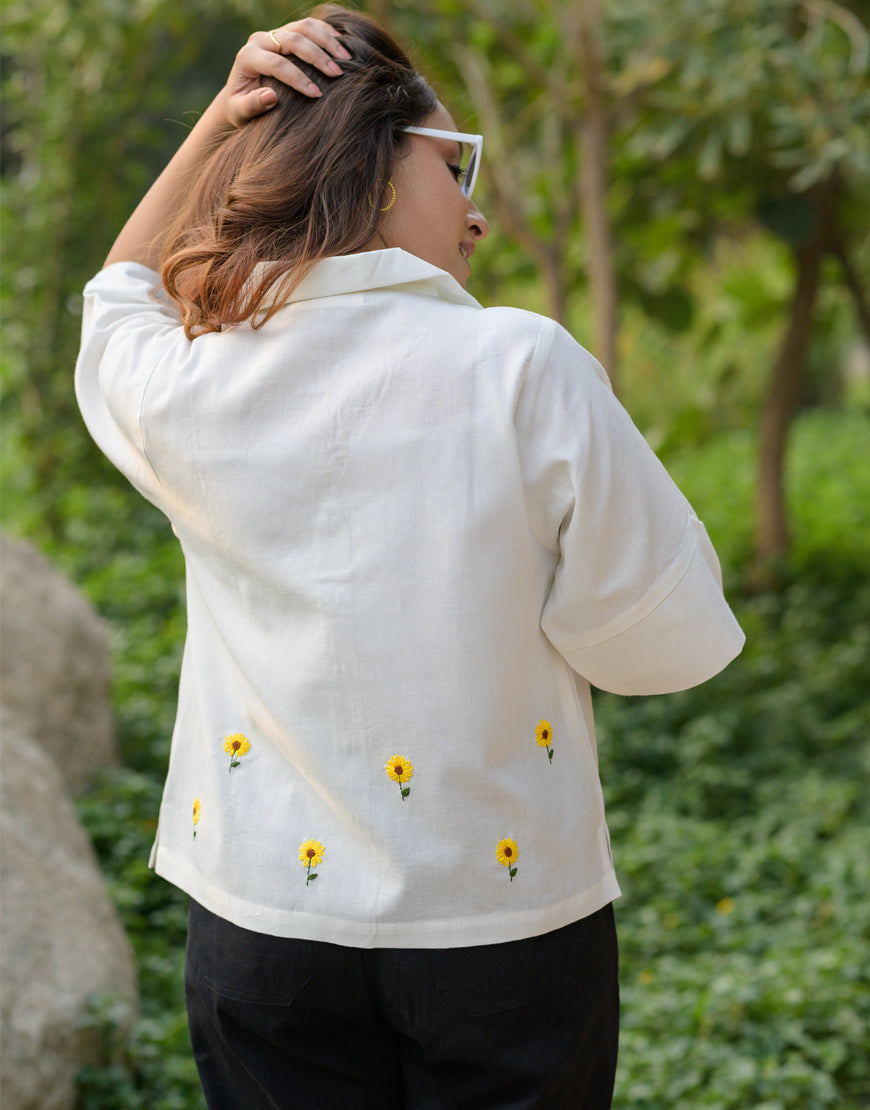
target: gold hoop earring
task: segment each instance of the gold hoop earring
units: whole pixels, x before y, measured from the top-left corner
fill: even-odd
[[[386,184],[391,192],[391,198],[387,205],[378,209],[379,213],[384,213],[390,210],[396,202],[397,194],[395,187],[391,181],[387,181]],[[369,203],[371,207],[375,207],[370,196],[369,199]]]

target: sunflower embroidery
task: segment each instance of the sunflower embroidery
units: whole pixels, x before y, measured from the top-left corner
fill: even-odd
[[[552,727],[548,721],[541,719],[536,728],[536,741],[538,745],[546,748],[549,761],[552,763],[553,757],[553,751],[551,746],[552,740]]]
[[[496,856],[499,863],[508,868],[509,878],[511,882],[517,873],[517,867],[514,865],[518,857],[518,847],[516,843],[513,839],[507,838],[500,841],[496,847]]]
[[[195,798],[193,804],[192,812],[193,832],[193,838],[196,838],[197,832],[196,825],[197,827],[201,814],[201,802],[199,798]]]
[[[317,878],[317,872],[311,869],[317,867],[322,861],[325,851],[324,847],[319,841],[311,839],[304,842],[300,845],[299,854],[299,860],[307,866],[306,882],[306,886],[313,880]]]
[[[228,772],[239,765],[240,757],[245,755],[249,752],[251,745],[247,738],[242,733],[237,733],[226,736],[223,749],[230,757],[230,762]]]
[[[384,768],[390,778],[399,785],[401,796],[403,803],[410,793],[410,787],[403,785],[413,776],[413,765],[401,755],[394,755],[387,762]]]

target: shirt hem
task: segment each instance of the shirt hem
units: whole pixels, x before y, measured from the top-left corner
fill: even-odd
[[[460,916],[414,922],[383,922],[357,921],[322,915],[267,909],[232,895],[209,882],[184,859],[158,845],[153,855],[152,865],[157,874],[179,888],[209,911],[242,928],[274,936],[331,943],[357,948],[403,948],[436,949],[477,946],[526,939],[556,930],[591,915],[622,895],[614,872],[610,870],[592,887],[548,907],[496,915]]]

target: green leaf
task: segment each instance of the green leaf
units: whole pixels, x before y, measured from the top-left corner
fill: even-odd
[[[790,194],[768,195],[762,197],[757,206],[758,217],[775,234],[786,240],[790,244],[796,246],[806,241],[816,228],[816,217],[811,204],[806,198]]]
[[[411,791],[411,787],[406,787],[401,790],[402,799],[404,799],[408,797]]]
[[[751,121],[747,112],[735,112],[728,122],[728,136],[727,143],[729,152],[736,157],[744,157],[748,152],[751,140]]]
[[[709,132],[702,144],[698,161],[698,173],[700,178],[705,181],[711,181],[719,175],[721,167],[722,143],[720,132],[714,130]]]

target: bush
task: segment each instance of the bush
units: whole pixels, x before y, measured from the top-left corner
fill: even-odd
[[[162,784],[159,776],[125,769],[105,776],[80,805],[80,814],[93,839],[112,895],[136,954],[141,990],[141,1013],[130,1022],[130,1015],[109,996],[94,999],[85,1022],[100,1031],[103,1050],[99,1066],[85,1068],[80,1075],[77,1110],[205,1110],[188,1035],[183,986],[187,899],[180,891],[155,876],[146,866],[156,829]]]
[[[616,1105],[628,1108],[689,1107],[858,1110],[870,1100],[870,1067],[864,1038],[870,1023],[870,966],[867,962],[870,874],[866,834],[870,810],[865,784],[870,766],[870,595],[870,529],[843,527],[866,517],[870,503],[870,462],[861,446],[867,418],[814,414],[797,428],[792,496],[801,533],[787,586],[777,595],[734,596],[734,605],[748,639],[743,655],[724,672],[699,688],[663,697],[630,699],[596,694],[601,765],[614,853],[625,897],[617,906],[621,940],[624,1017]],[[737,437],[736,465],[722,440],[671,467],[685,466],[684,488],[703,510],[733,582],[746,540],[745,437]],[[838,495],[818,497],[835,465]]]

